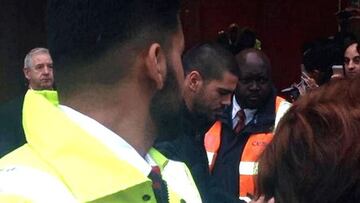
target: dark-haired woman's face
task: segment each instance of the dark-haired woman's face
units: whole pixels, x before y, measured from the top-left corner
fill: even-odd
[[[360,74],[360,55],[357,48],[359,44],[355,43],[353,44],[352,44],[345,50],[344,57],[344,65],[345,73],[346,77],[352,78],[356,75]]]

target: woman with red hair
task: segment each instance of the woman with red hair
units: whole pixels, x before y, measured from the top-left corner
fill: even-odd
[[[273,197],[276,203],[301,203],[360,202],[360,77],[352,79],[342,79],[331,82],[303,96],[295,103],[281,120],[275,133],[275,137],[265,150],[259,162],[259,171],[257,180],[258,194],[264,196],[266,201]]]

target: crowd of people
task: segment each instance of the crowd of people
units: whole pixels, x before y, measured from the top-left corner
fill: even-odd
[[[289,101],[279,96],[271,77],[271,60],[261,48],[261,42],[252,30],[233,24],[227,30],[219,32],[219,37],[211,42],[204,42],[184,51],[184,38],[179,16],[180,0],[147,0],[71,1],[48,0],[48,48],[34,48],[25,56],[23,72],[28,82],[28,90],[26,94],[0,107],[0,201],[9,203],[28,202],[40,203],[47,202],[158,202],[263,203],[360,202],[360,196],[360,121],[360,46],[355,37],[319,40],[304,47],[302,84],[292,86],[300,92]],[[342,66],[340,73],[334,70]]]

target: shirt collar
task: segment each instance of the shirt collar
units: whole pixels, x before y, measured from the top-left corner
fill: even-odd
[[[230,118],[234,119],[235,118],[238,111],[241,110],[240,106],[237,102],[235,98],[235,94],[232,99],[232,117]]]
[[[235,97],[235,95],[233,95],[232,102],[232,117],[231,117],[233,121],[235,120],[237,112],[240,110],[241,110],[240,104],[237,101]],[[245,117],[246,115],[245,125],[246,125],[253,119],[255,114],[257,111],[257,109],[244,109]]]

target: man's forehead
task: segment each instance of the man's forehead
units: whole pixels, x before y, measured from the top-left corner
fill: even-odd
[[[259,55],[253,52],[248,52],[250,53],[247,53],[245,57],[246,57],[246,64],[249,65],[254,66],[258,65],[259,66],[263,66],[264,64],[264,62],[260,56],[259,58]]]
[[[52,61],[52,59],[50,55],[46,53],[39,53],[34,55],[33,54],[32,59],[34,62],[38,61],[42,60],[41,61],[45,59],[45,60]]]
[[[358,46],[357,43],[353,43],[355,44],[350,45],[345,52],[345,58],[350,56],[352,55],[359,56],[359,53],[357,47]]]
[[[230,72],[224,72],[221,78],[217,79],[214,79],[209,82],[220,88],[226,89],[233,88],[230,86],[236,86],[238,79],[239,78]]]
[[[263,74],[261,75],[267,74],[269,73],[268,68],[263,64],[244,64],[244,65],[240,67],[240,75],[249,74]]]
[[[245,59],[246,59],[244,64],[240,65],[240,75],[242,75],[246,73],[257,74],[268,74],[269,72],[269,68],[261,57],[255,53],[248,53]]]

